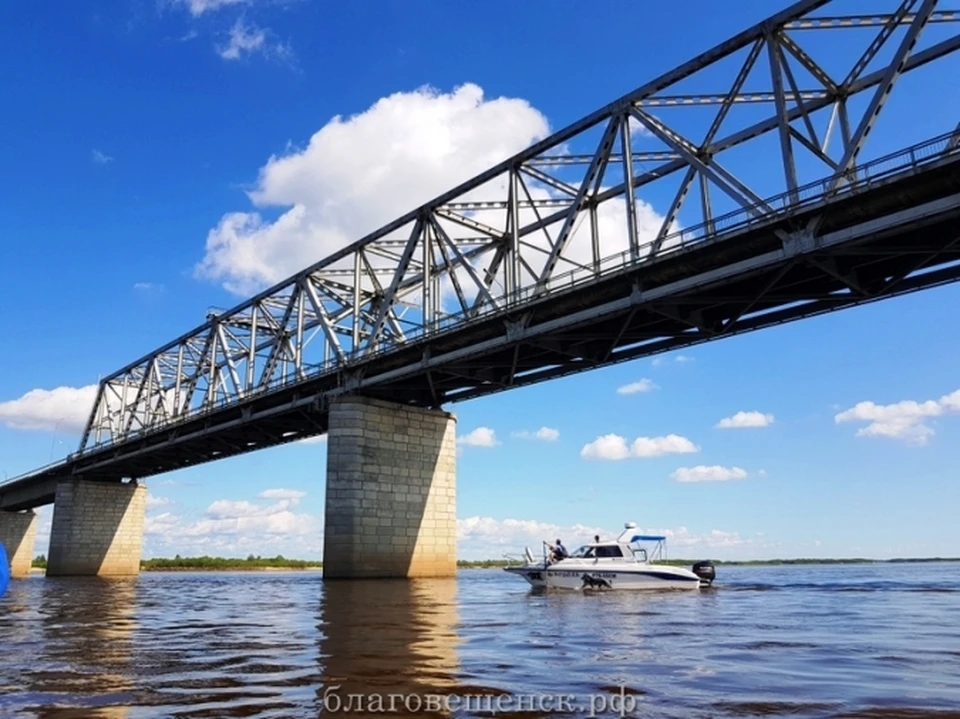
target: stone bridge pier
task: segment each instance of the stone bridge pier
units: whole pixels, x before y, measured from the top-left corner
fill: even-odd
[[[124,483],[81,480],[64,480],[57,483],[47,564],[47,576],[93,575],[108,576],[137,575],[140,569],[147,487],[134,481]]]
[[[329,420],[323,565],[324,579],[384,577],[448,577],[456,574],[456,416],[440,410],[419,408],[360,397],[346,397],[331,404]]]
[[[54,502],[46,574],[50,576],[88,575],[123,576],[139,574],[147,488],[135,481],[124,482],[69,479],[57,479],[37,488],[32,495],[24,491],[0,497],[8,508],[20,509],[25,505],[30,508],[25,511],[0,510],[0,540],[7,550],[12,576],[23,577],[29,574],[35,550],[37,519],[33,507]]]

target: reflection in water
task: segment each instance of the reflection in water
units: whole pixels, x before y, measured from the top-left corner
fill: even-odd
[[[29,605],[30,600],[37,597],[31,592],[20,593],[18,605],[26,616],[32,615],[35,620],[28,626],[33,638],[18,634],[19,641],[43,650],[36,662],[24,662],[20,677],[27,699],[24,708],[34,710],[37,716],[86,716],[118,718],[128,716],[128,707],[134,700],[134,679],[131,664],[133,635],[136,631],[137,578],[110,579],[95,577],[35,579],[29,580],[32,589],[41,588],[39,606]],[[76,697],[90,697],[92,701],[75,713],[59,709],[53,714],[52,706],[74,703]]]
[[[323,584],[320,606],[320,661],[323,668],[322,685],[318,689],[319,708],[323,707],[323,691],[335,692],[346,703],[348,693],[368,695],[390,693],[407,695],[448,694],[455,691],[458,668],[457,647],[457,583],[455,579],[419,579],[415,580],[380,580],[330,581]]]
[[[960,703],[960,563],[926,565],[725,567],[721,582],[711,591],[671,593],[532,593],[501,571],[462,571],[456,580],[340,581],[326,583],[314,572],[148,573],[134,579],[32,577],[14,584],[0,600],[0,716],[52,719],[80,717],[316,717],[323,714],[324,691],[335,691],[343,709],[349,694],[362,695],[368,709],[373,695],[476,697],[504,692],[511,696],[613,696],[622,688],[637,699],[637,717],[798,716],[947,717]],[[394,714],[371,713],[367,716],[411,716],[400,704]],[[529,702],[521,717],[534,719]]]

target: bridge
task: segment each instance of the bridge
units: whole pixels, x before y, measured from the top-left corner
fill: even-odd
[[[455,419],[444,405],[954,282],[960,277],[960,126],[950,122],[939,135],[865,161],[863,151],[896,85],[905,75],[945,62],[960,46],[959,11],[939,9],[936,0],[904,0],[888,12],[867,16],[830,15],[831,0],[802,0],[233,308],[209,310],[205,323],[103,379],[78,449],[61,461],[0,485],[0,540],[32,557],[33,507],[55,503],[48,574],[135,573],[139,565],[146,477],[325,433],[329,437],[324,558],[326,576],[451,574],[455,566]],[[848,67],[827,69],[809,50],[822,35],[835,47],[857,47]],[[721,91],[707,92],[724,72],[730,79]]]

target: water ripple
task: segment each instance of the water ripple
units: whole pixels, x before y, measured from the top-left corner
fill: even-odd
[[[590,702],[629,698],[638,717],[770,716],[813,717],[960,717],[960,585],[952,564],[722,568],[721,584],[710,591],[589,594],[532,592],[502,571],[463,571],[457,580],[323,582],[318,573],[150,573],[126,580],[32,578],[14,583],[0,604],[0,716],[66,719],[73,717],[313,717],[323,713],[325,696],[399,697],[399,713],[409,713],[401,698],[451,694],[468,700],[454,715],[483,715],[483,702],[503,701],[498,717],[552,715],[535,702],[566,697],[585,714]]]

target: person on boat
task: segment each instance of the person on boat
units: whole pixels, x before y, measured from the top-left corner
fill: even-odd
[[[599,544],[600,542],[600,537],[599,535],[595,535],[594,540],[595,540],[595,544]]]
[[[553,549],[553,555],[554,561],[559,561],[567,557],[568,553],[566,549],[563,545],[559,537],[556,541],[556,545]]]

